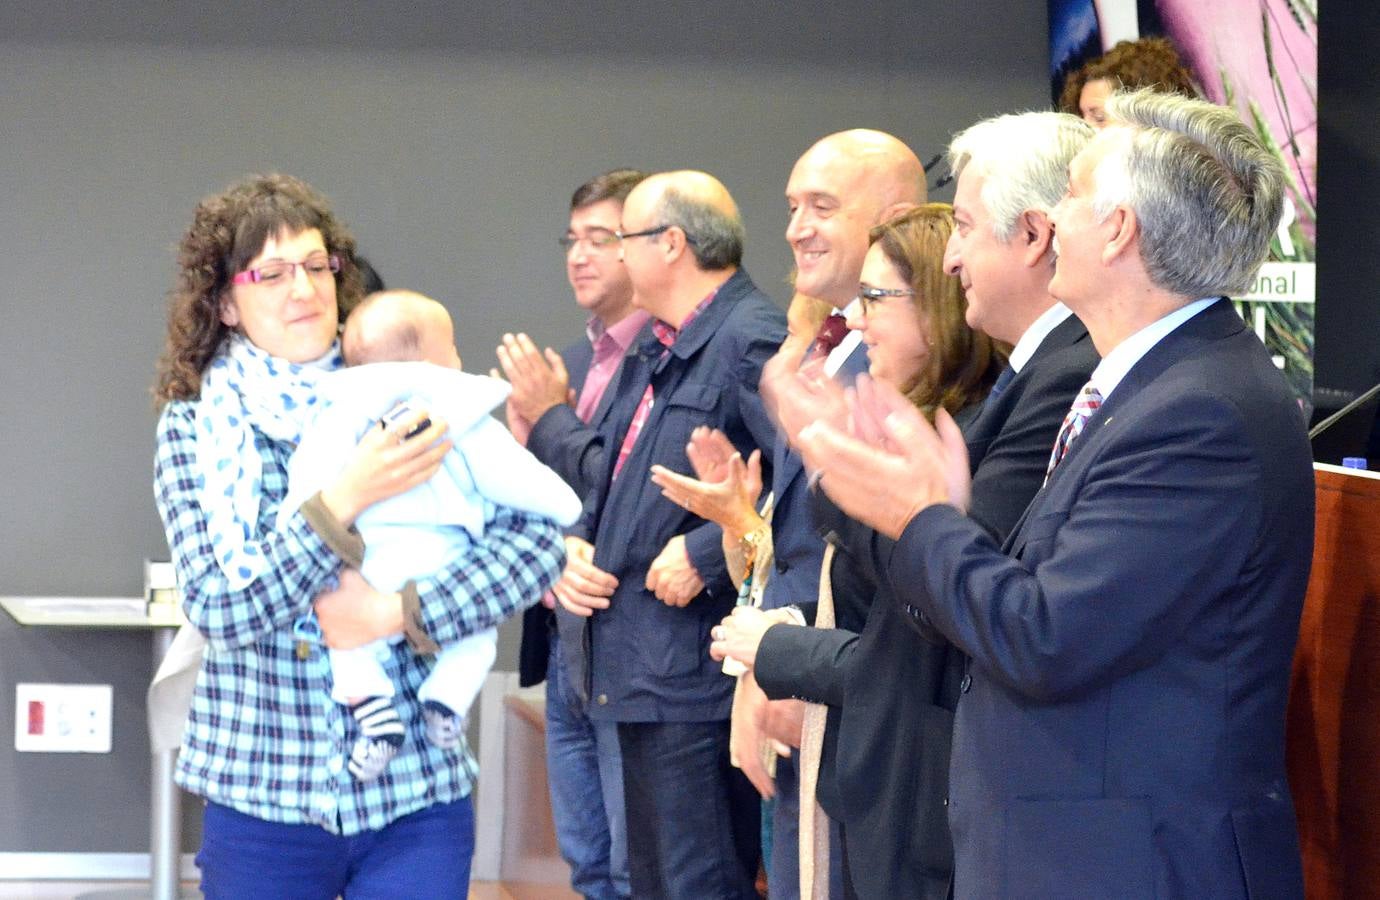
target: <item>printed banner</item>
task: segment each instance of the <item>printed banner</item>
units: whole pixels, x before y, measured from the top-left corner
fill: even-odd
[[[1317,0],[1049,0],[1052,93],[1056,103],[1077,114],[1096,101],[1096,89],[1065,90],[1098,81],[1113,71],[1133,87],[1137,78],[1172,87],[1175,79],[1164,74],[1164,45],[1142,39],[1166,38],[1191,76],[1194,89],[1206,99],[1235,108],[1285,165],[1290,177],[1287,208],[1271,250],[1271,261],[1265,264],[1248,293],[1237,300],[1239,310],[1263,340],[1299,396],[1307,401],[1312,392],[1316,217]],[[1122,41],[1138,42],[1133,46],[1117,46]]]

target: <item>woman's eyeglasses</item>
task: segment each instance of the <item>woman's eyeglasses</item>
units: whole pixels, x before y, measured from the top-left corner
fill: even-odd
[[[314,255],[300,262],[274,261],[257,268],[244,270],[231,278],[232,284],[259,284],[265,286],[279,286],[288,284],[294,279],[297,269],[301,267],[310,279],[320,279],[339,272],[341,268],[341,260],[337,254],[323,255]]]
[[[892,298],[915,296],[915,291],[910,289],[888,288],[878,288],[866,285],[860,285],[857,298],[860,310],[864,316],[870,315],[878,304]]]

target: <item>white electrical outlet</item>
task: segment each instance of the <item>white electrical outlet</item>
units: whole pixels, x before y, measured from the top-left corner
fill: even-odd
[[[22,752],[110,753],[111,749],[113,693],[112,685],[18,683],[15,689],[15,750]]]

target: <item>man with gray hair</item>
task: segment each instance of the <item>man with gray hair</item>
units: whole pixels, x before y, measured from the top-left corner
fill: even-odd
[[[1049,212],[1067,190],[1069,160],[1092,139],[1092,129],[1075,116],[1036,112],[984,120],[954,137],[948,160],[959,182],[944,267],[966,287],[968,324],[1015,346],[1010,363],[963,433],[974,478],[968,513],[998,541],[1005,538],[1040,487],[1049,451],[1068,405],[1098,361],[1084,325],[1048,293],[1054,262]],[[830,815],[838,817],[847,835],[848,896],[946,897],[952,874],[952,858],[945,819],[951,730],[938,720],[929,721],[904,747],[908,771],[894,771],[887,747],[893,747],[897,711],[916,709],[898,705],[895,685],[882,678],[840,678],[848,687],[829,726],[842,733],[843,716],[848,716],[848,733],[835,735],[836,747],[830,758]],[[899,607],[872,611],[864,625],[823,633],[810,629],[772,629],[758,648],[755,671],[762,684],[782,690],[805,660],[828,660],[833,672],[915,672],[897,661],[915,659],[915,646],[895,631],[915,622],[915,609],[901,594]],[[853,527],[830,504],[815,504],[820,530],[846,536]],[[955,674],[951,693],[936,691],[937,706],[951,709],[959,678]],[[748,630],[747,616],[739,614],[725,624],[730,634]],[[902,837],[896,826],[899,809],[909,816],[910,836]],[[869,786],[892,783],[916,787],[885,791],[880,800]],[[943,636],[921,626],[924,637],[947,644]],[[923,689],[918,680],[903,689],[911,696]],[[887,548],[873,545],[878,558],[886,558]],[[916,843],[914,832],[930,836]]]
[[[985,119],[955,136],[948,150],[949,165],[957,180],[954,202],[955,227],[946,248],[945,269],[964,285],[968,325],[1013,346],[1009,362],[979,414],[964,431],[974,478],[968,514],[1001,540],[1009,533],[1042,481],[1048,451],[1069,404],[1099,359],[1082,321],[1050,293],[1049,284],[1054,272],[1053,228],[1049,214],[1068,189],[1068,163],[1094,136],[1091,127],[1075,116],[1051,112],[1032,112]]]
[[[648,476],[653,463],[682,473],[691,469],[685,448],[695,427],[717,428],[746,459],[755,448],[770,448],[775,433],[757,393],[762,368],[785,336],[784,316],[740,267],[745,233],[735,204],[723,184],[703,172],[669,172],[649,177],[634,188],[623,205],[619,240],[635,304],[652,315],[652,332],[625,361],[604,426],[597,495],[578,535],[594,546],[592,565],[615,582],[611,595],[567,576],[553,589],[564,609],[589,617],[591,720],[616,723],[623,764],[631,895],[652,898],[754,898],[759,850],[759,800],[750,783],[729,761],[729,712],[734,682],[704,652],[710,627],[734,607],[737,593],[727,571],[720,528],[664,498]]]
[[[980,525],[965,515],[970,485],[962,437],[944,414],[932,428],[894,392],[863,383],[846,433],[824,422],[807,425],[796,438],[825,490],[845,511],[898,541],[885,575],[932,626],[972,658],[960,688],[950,786],[957,897],[1294,897],[1303,895],[1296,828],[1284,766],[1284,713],[1292,654],[1311,559],[1313,492],[1310,453],[1298,407],[1268,354],[1224,297],[1246,287],[1265,256],[1282,208],[1284,169],[1232,112],[1197,100],[1140,92],[1111,99],[1113,122],[1073,159],[1068,193],[1053,212],[1058,258],[1050,289],[1085,322],[1102,359],[1069,411],[1049,459],[1046,481],[1001,552]]]

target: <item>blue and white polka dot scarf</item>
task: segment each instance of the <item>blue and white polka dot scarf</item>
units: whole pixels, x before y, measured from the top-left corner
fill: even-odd
[[[300,365],[269,355],[235,332],[224,343],[203,374],[196,419],[197,455],[201,478],[201,504],[205,512],[216,558],[233,591],[247,586],[265,570],[266,560],[254,535],[259,516],[262,487],[262,460],[255,446],[254,428],[274,440],[296,444],[316,405],[316,385],[321,376],[342,366],[338,340],[323,357]]]

